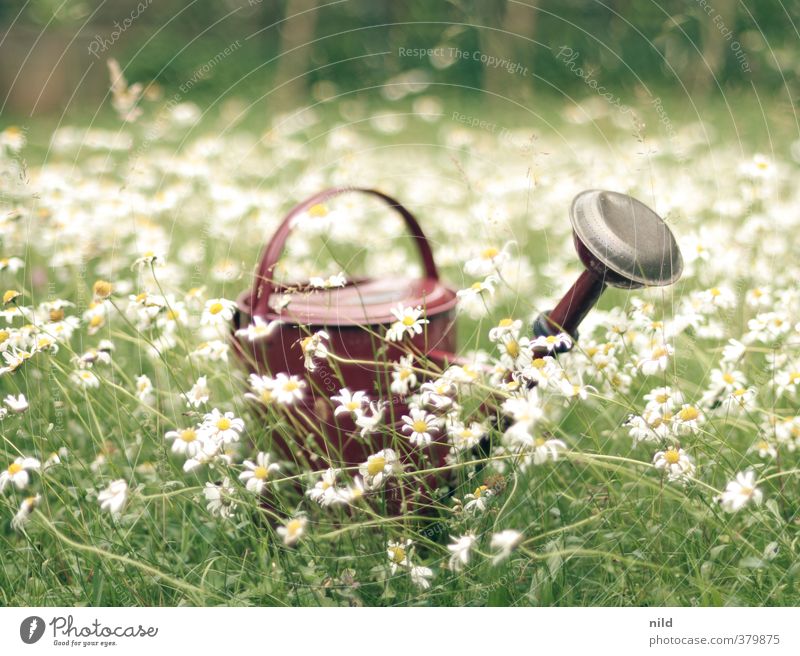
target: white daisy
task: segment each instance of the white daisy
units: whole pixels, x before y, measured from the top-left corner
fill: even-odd
[[[270,463],[271,456],[267,453],[259,452],[255,463],[249,460],[244,461],[245,471],[240,474],[239,479],[246,482],[246,486],[247,490],[256,494],[261,494],[271,474],[280,470],[280,466],[276,463]]]
[[[405,433],[409,433],[409,441],[413,444],[420,446],[427,446],[432,442],[433,434],[440,430],[441,420],[434,415],[428,413],[424,410],[416,407],[411,407],[409,411],[410,415],[403,415],[402,419],[404,423],[401,430]]]
[[[102,510],[108,511],[113,515],[118,515],[126,503],[128,495],[128,483],[123,479],[118,479],[109,484],[109,486],[98,494],[98,500]]]

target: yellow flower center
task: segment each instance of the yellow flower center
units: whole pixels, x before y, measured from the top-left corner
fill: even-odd
[[[406,558],[406,553],[404,548],[399,546],[393,546],[388,549],[391,555],[391,560],[395,563],[400,564],[404,562]]]
[[[326,206],[318,203],[310,207],[308,211],[309,216],[316,218],[321,218],[326,216],[329,212]]]
[[[499,323],[498,326],[502,328],[509,327],[513,325],[513,319],[511,318],[502,318]]]
[[[298,519],[293,519],[287,523],[286,527],[288,535],[292,536],[292,537],[296,535],[302,528],[302,522]]]
[[[489,260],[495,258],[499,253],[498,249],[494,247],[490,247],[482,251],[481,258]]]
[[[791,372],[789,375],[789,379],[791,384],[794,384],[800,381],[800,371],[794,371],[796,372]]]
[[[698,409],[693,406],[687,406],[681,410],[678,414],[681,421],[692,421],[697,419],[700,414]]]
[[[142,303],[146,300],[148,296],[147,292],[142,292],[135,297],[135,301],[138,303]]]
[[[93,315],[89,322],[90,327],[96,328],[97,327],[101,326],[103,323],[103,317],[100,315]]]
[[[408,378],[411,374],[411,371],[407,369],[404,369],[399,372],[399,376],[400,380],[404,380]]]
[[[771,448],[770,447],[769,443],[763,440],[757,444],[757,450],[762,451],[767,451]]]
[[[299,385],[296,381],[289,380],[291,381],[286,382],[284,386],[284,390],[288,392],[292,392],[298,389]]]
[[[417,419],[419,420],[414,421],[412,425],[414,432],[419,433],[424,433],[428,430],[428,426],[425,420]]]
[[[209,312],[214,315],[215,315],[221,312],[224,308],[222,304],[218,302],[214,302],[209,308]]]
[[[51,322],[58,322],[64,319],[65,315],[63,309],[54,309],[49,312],[49,318]]]
[[[722,376],[723,380],[728,384],[731,384],[735,382],[735,380],[732,374],[728,372],[727,372]]]
[[[710,288],[710,293],[712,297],[717,297],[721,295],[721,290],[718,288]]]
[[[673,448],[667,450],[664,454],[664,458],[667,463],[671,465],[678,463],[680,459],[680,455],[678,451]]]
[[[410,315],[406,315],[402,320],[402,324],[405,326],[411,326],[415,323],[415,319],[411,316]]]
[[[20,292],[13,290],[7,290],[3,295],[3,302],[6,304],[10,302],[19,296],[20,296]]]
[[[484,493],[489,489],[487,485],[481,485],[474,490],[473,495],[476,498],[481,498]]]
[[[545,438],[541,437],[537,437],[535,440],[535,446],[538,447],[544,446],[546,442]]]
[[[1,343],[5,341],[10,337],[10,333],[9,332],[4,330],[0,330],[0,343]]]
[[[103,280],[97,280],[93,286],[93,292],[96,297],[101,298],[106,298],[111,295],[113,290],[113,286],[110,282]]]
[[[259,466],[254,469],[253,473],[254,477],[260,480],[267,480],[269,473],[267,467]]]
[[[375,476],[384,470],[386,463],[386,459],[382,456],[377,456],[369,459],[367,466],[367,471],[370,476]]]
[[[355,401],[351,401],[346,404],[347,409],[351,411],[351,412],[357,410],[360,406],[361,405],[357,402]]]
[[[520,348],[519,343],[515,340],[511,340],[506,343],[506,350],[508,354],[513,358],[517,358],[520,353]]]
[[[272,392],[272,391],[268,389],[264,389],[261,393],[261,400],[264,404],[268,404],[271,403],[273,397]]]
[[[194,429],[188,428],[190,429],[185,429],[181,431],[180,436],[181,440],[187,443],[191,443],[197,439],[197,434]]]
[[[12,463],[8,468],[8,473],[13,476],[14,475],[22,471],[24,469],[23,468],[20,464],[16,463]]]
[[[217,429],[224,431],[230,429],[231,425],[231,420],[226,417],[221,417],[217,422]]]

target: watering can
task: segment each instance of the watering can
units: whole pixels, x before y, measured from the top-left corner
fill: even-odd
[[[317,442],[317,450],[327,454],[330,466],[352,466],[364,462],[368,456],[386,447],[398,448],[397,443],[407,444],[406,457],[417,448],[404,439],[371,436],[361,440],[350,416],[336,416],[331,398],[346,386],[351,392],[362,391],[386,404],[384,422],[397,426],[407,410],[405,399],[389,392],[392,362],[413,351],[433,367],[457,363],[455,323],[456,293],[440,280],[432,250],[415,216],[394,198],[373,189],[347,187],[325,190],[298,204],[283,220],[263,252],[252,289],[239,296],[233,330],[245,327],[256,317],[268,322],[279,321],[278,327],[266,337],[253,343],[233,336],[235,350],[251,373],[275,375],[281,373],[299,376],[306,382],[304,399],[294,408],[308,434]],[[286,307],[270,301],[288,290],[274,280],[275,270],[297,216],[342,193],[359,193],[378,198],[400,215],[413,238],[423,264],[424,278],[359,279],[335,289],[295,291]],[[586,269],[554,308],[539,315],[531,328],[536,337],[566,332],[576,339],[578,326],[607,286],[630,289],[671,284],[681,276],[682,258],[674,237],[664,221],[643,203],[625,194],[591,189],[578,195],[572,203],[570,214],[576,250]],[[399,304],[408,307],[423,306],[428,323],[423,332],[399,345],[381,339],[396,318],[390,311]],[[306,371],[300,342],[320,329],[329,335],[329,351],[338,356],[336,367],[322,363],[312,371]],[[311,453],[306,437],[291,441],[275,435],[279,447],[288,457]],[[441,466],[449,449],[441,435],[428,448],[431,464]]]

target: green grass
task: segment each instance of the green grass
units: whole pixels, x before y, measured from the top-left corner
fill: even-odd
[[[129,155],[87,149],[52,152],[48,126],[35,126],[23,155],[30,179],[21,189],[5,185],[2,209],[24,209],[3,234],[3,255],[24,257],[25,270],[0,273],[3,287],[22,290],[18,305],[26,308],[59,298],[76,303],[65,312],[78,317],[87,309],[95,279],[109,279],[117,286],[108,320],[99,332],[90,335],[85,320],[56,353],[38,353],[16,371],[0,376],[0,395],[24,393],[31,403],[27,413],[7,415],[0,426],[0,466],[21,454],[42,460],[63,447],[61,464],[35,474],[24,492],[9,486],[0,496],[0,602],[4,605],[797,605],[799,460],[792,441],[777,445],[779,458],[762,460],[749,449],[774,418],[796,414],[796,399],[776,393],[763,369],[766,352],[797,357],[796,330],[769,344],[752,343],[738,365],[759,393],[753,409],[742,414],[711,412],[699,431],[680,439],[698,467],[686,486],[668,482],[651,465],[653,454],[673,442],[671,437],[633,446],[624,421],[644,409],[643,395],[661,384],[681,390],[687,402],[698,402],[728,338],[741,338],[756,312],[744,304],[745,290],[768,284],[776,291],[792,289],[794,262],[764,267],[774,205],[798,200],[788,175],[788,140],[769,154],[781,167],[768,185],[741,179],[736,167],[753,155],[749,147],[720,137],[691,145],[688,162],[679,160],[656,125],[636,132],[613,127],[609,114],[584,128],[565,124],[556,104],[548,110],[561,132],[527,117],[509,115],[508,124],[527,125],[538,137],[528,152],[499,144],[495,135],[465,128],[470,145],[453,140],[461,128],[446,117],[465,106],[447,98],[436,125],[411,117],[399,134],[379,134],[366,117],[351,124],[355,144],[332,146],[329,137],[343,131],[332,110],[322,109],[320,122],[288,137],[257,139],[268,131],[253,115],[234,130],[212,115],[190,133],[176,129],[150,144],[141,125],[121,128],[132,135],[138,173],[131,176]],[[461,265],[487,244],[515,240],[514,261],[521,274],[500,284],[486,318],[459,318],[461,350],[481,349],[499,355],[487,332],[504,315],[529,321],[564,291],[579,268],[569,240],[568,200],[583,187],[614,186],[669,210],[667,218],[684,244],[704,226],[721,231],[707,243],[713,258],[694,265],[675,288],[644,296],[656,305],[655,315],[669,322],[692,292],[726,284],[737,294],[733,309],[708,314],[721,330],[710,337],[689,329],[674,338],[675,356],[658,376],[634,374],[629,391],[615,391],[601,372],[587,369],[585,346],[606,333],[602,325],[584,330],[575,351],[560,360],[571,373],[581,367],[594,390],[587,401],[567,401],[550,394],[536,434],[556,436],[568,445],[557,461],[521,469],[515,457],[494,450],[488,458],[467,453],[435,483],[452,488],[427,505],[399,515],[388,511],[381,492],[350,507],[320,508],[302,494],[327,466],[325,452],[310,463],[281,456],[275,440],[304,440],[296,420],[281,410],[263,414],[244,399],[245,377],[232,352],[227,365],[188,357],[204,339],[195,309],[177,332],[175,348],[148,353],[160,330],[137,328],[124,311],[129,292],[170,293],[180,301],[190,288],[206,284],[205,298],[233,298],[248,287],[260,246],[292,203],[327,184],[374,184],[410,203],[435,245],[446,278],[458,289],[469,285]],[[329,274],[345,261],[347,274],[396,272],[412,259],[399,223],[385,222],[385,211],[370,205],[354,238],[310,238],[286,257],[303,274],[310,259]],[[163,434],[201,418],[178,398],[201,375],[208,375],[212,407],[235,411],[247,427],[232,466],[186,474]],[[237,482],[242,460],[269,451],[282,463],[269,509]],[[755,468],[765,503],[728,514],[713,500],[737,472]],[[83,390],[72,382],[73,358],[103,339],[115,343],[112,365],[95,365],[99,388]],[[155,269],[156,281],[129,269],[144,247],[135,241],[153,229],[171,237],[167,270]],[[414,540],[413,562],[434,569],[430,590],[419,590],[404,570],[390,573],[387,540]],[[214,517],[205,508],[203,485],[229,476],[239,510],[231,520]],[[101,510],[95,494],[120,477],[130,484],[129,499],[118,519]],[[470,420],[496,415],[503,398],[488,398],[485,389],[465,391],[460,399]],[[447,570],[448,543],[470,531],[479,538],[463,573]],[[524,540],[506,561],[493,565],[490,535],[506,528],[521,531]],[[275,526],[302,510],[310,519],[304,535],[294,547],[284,546]],[[461,513],[455,501],[485,483],[496,492],[484,513]],[[42,501],[21,532],[9,524],[25,496],[39,493]],[[237,263],[242,275],[231,281],[215,281],[208,273],[223,258]],[[631,311],[631,294],[614,290],[604,297],[600,309]],[[161,192],[181,197],[172,207],[139,207],[129,193],[150,202]],[[150,404],[137,400],[135,377],[149,375],[156,391]],[[197,140],[222,134],[220,150],[193,150]],[[733,197],[739,206],[721,219],[717,202]],[[797,300],[774,304],[797,323]],[[42,184],[42,163],[65,187]],[[497,190],[515,176],[529,178],[528,186]],[[741,270],[717,263],[733,250]],[[482,220],[500,207],[508,215],[497,223]],[[231,211],[231,199],[251,198],[243,211]],[[631,360],[633,346],[616,356],[623,369]],[[200,248],[196,263],[181,250],[186,244]],[[796,245],[795,230],[785,236],[786,256]],[[503,436],[494,428],[488,436],[496,449]],[[394,432],[385,438],[400,446],[406,438]],[[744,113],[739,122],[758,124],[758,117]],[[671,199],[680,191],[682,211]],[[413,466],[403,478],[414,482]]]

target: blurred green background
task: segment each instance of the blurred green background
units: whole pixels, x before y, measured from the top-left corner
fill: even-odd
[[[751,96],[755,88],[788,107],[798,97],[800,0],[529,0],[522,2],[499,0],[109,0],[101,3],[70,0],[1,0],[0,9],[0,96],[5,115],[54,115],[107,108],[108,75],[104,61],[108,56],[119,60],[129,81],[156,82],[167,97],[185,85],[181,97],[203,104],[229,96],[264,98],[264,110],[273,111],[360,90],[373,89],[394,79],[436,87],[437,95],[480,94],[486,102],[497,94],[523,104],[542,98],[591,95],[592,89],[557,55],[564,45],[579,55],[572,61],[626,103],[642,97],[668,93],[694,99]],[[400,56],[401,49],[460,49],[467,56]],[[516,72],[480,61],[483,54],[517,67]]]

